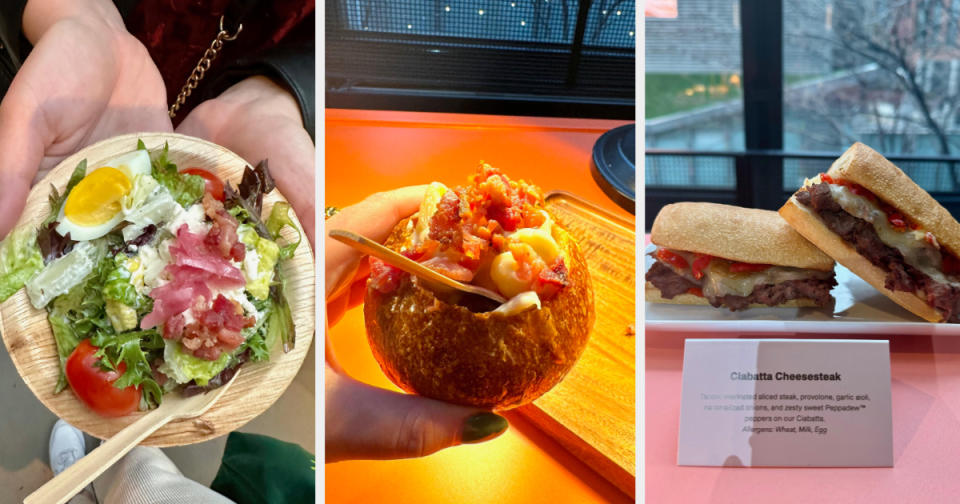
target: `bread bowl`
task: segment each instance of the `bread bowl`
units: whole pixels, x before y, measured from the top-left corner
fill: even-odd
[[[588,268],[573,237],[565,231],[545,207],[539,189],[522,181],[511,181],[494,167],[482,164],[467,186],[451,190],[439,183],[431,184],[418,212],[398,224],[384,245],[455,279],[491,288],[510,300],[499,306],[477,301],[424,282],[372,258],[371,275],[365,296],[364,313],[370,347],[384,372],[396,385],[409,392],[445,401],[490,409],[510,409],[529,403],[557,384],[576,362],[586,346],[595,316],[593,294]]]

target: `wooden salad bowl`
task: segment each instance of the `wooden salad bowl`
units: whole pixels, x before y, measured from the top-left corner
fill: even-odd
[[[292,258],[284,262],[283,270],[286,280],[286,293],[296,329],[295,347],[285,354],[279,345],[273,349],[269,361],[243,364],[241,373],[220,400],[204,414],[195,418],[172,421],[145,439],[141,444],[162,447],[197,443],[226,434],[239,428],[271,406],[285,390],[299,370],[311,344],[315,328],[315,274],[313,253],[305,234]],[[54,395],[59,375],[59,360],[54,338],[45,309],[35,309],[31,304],[25,290],[21,289],[0,305],[0,334],[18,372],[32,392],[53,414],[97,438],[107,439],[145,414],[138,412],[119,418],[103,417],[89,409],[68,389]],[[215,173],[236,187],[248,163],[233,152],[205,140],[172,133],[139,133],[114,137],[89,146],[63,160],[31,190],[17,227],[28,225],[36,227],[51,213],[48,199],[51,183],[62,193],[77,164],[85,158],[91,168],[118,155],[136,149],[138,139],[142,140],[150,151],[169,143],[169,159],[180,168],[199,167]],[[285,200],[276,189],[263,197],[263,215],[267,217],[274,203]],[[296,240],[296,234],[288,228],[282,232],[287,239]],[[300,222],[294,214],[293,219],[299,228]]]

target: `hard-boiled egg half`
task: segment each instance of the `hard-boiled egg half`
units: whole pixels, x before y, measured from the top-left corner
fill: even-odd
[[[103,236],[112,230],[123,218],[122,199],[131,191],[136,175],[151,174],[151,164],[148,152],[144,150],[138,150],[117,157],[87,172],[84,178],[71,190],[58,217],[57,232],[63,236],[70,232],[70,238],[79,241],[92,240]]]

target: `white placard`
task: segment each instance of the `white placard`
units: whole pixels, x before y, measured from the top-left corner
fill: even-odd
[[[685,343],[678,453],[678,465],[719,466],[891,467],[893,463],[890,361],[888,341],[870,340],[723,339],[687,339]]]

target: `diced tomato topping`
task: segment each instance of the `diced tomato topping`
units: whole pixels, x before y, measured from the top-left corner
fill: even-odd
[[[761,272],[771,267],[771,265],[765,264],[756,264],[740,262],[733,262],[730,266],[730,271],[734,273],[746,273]]]
[[[698,280],[702,279],[704,275],[704,271],[703,270],[707,268],[713,258],[712,256],[705,254],[697,254],[696,258],[691,266],[693,277]]]
[[[697,287],[691,287],[687,292],[688,294],[692,294],[701,297],[703,297],[703,293],[701,288]]]
[[[688,265],[687,261],[681,256],[665,248],[658,248],[656,255],[657,259],[663,262],[671,265],[679,269],[686,269]]]
[[[379,259],[370,257],[370,286],[381,293],[386,294],[392,293],[398,288],[405,273],[397,268]]]

